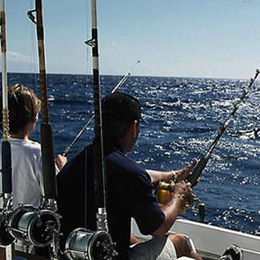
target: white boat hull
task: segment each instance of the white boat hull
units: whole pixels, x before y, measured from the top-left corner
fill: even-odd
[[[233,244],[237,245],[242,249],[243,253],[243,260],[260,260],[260,237],[243,233],[202,223],[181,219],[177,219],[170,231],[185,234],[191,238],[196,248],[197,252],[207,259],[218,259],[222,255],[226,248]],[[133,220],[132,223],[132,230],[133,234],[140,238],[145,240],[151,238],[151,236],[145,236],[140,233],[136,224]]]

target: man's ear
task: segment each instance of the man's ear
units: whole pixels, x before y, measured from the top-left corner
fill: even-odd
[[[137,135],[137,121],[135,121],[137,120],[133,121],[127,133],[128,134],[133,137],[135,138]]]
[[[137,123],[136,119],[133,123],[132,127],[133,129],[132,128],[133,132],[134,137],[138,136],[137,135]]]

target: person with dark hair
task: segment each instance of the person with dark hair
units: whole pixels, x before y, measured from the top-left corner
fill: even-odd
[[[116,92],[105,97],[102,101],[102,116],[105,162],[105,171],[107,182],[107,216],[109,232],[116,247],[118,255],[115,259],[176,259],[181,256],[189,256],[198,260],[202,259],[191,248],[185,236],[180,234],[167,234],[184,204],[193,197],[191,184],[183,181],[187,176],[196,163],[196,159],[189,166],[177,171],[161,172],[144,169],[126,155],[133,149],[139,134],[139,125],[142,120],[141,113],[141,107],[137,99],[124,93]],[[93,151],[94,137],[93,144],[87,146],[79,154],[66,164],[58,175],[58,205],[59,211],[62,216],[62,230],[63,235],[61,246],[62,248],[68,235],[74,228],[83,227],[92,230],[96,230],[96,215],[97,209],[95,201],[93,167]],[[168,181],[171,190],[170,197],[166,204],[160,207],[153,190],[154,183],[161,180]],[[141,233],[154,236],[150,241],[140,243],[131,233],[131,218],[135,219]],[[180,179],[174,183],[171,179],[176,176]],[[137,244],[131,246],[133,242]]]
[[[9,88],[8,93],[9,119],[9,126],[11,149],[12,175],[13,205],[15,209],[20,203],[25,204],[30,204],[36,207],[40,205],[41,199],[44,195],[43,184],[42,168],[41,145],[38,143],[29,139],[30,135],[34,130],[38,119],[39,112],[41,108],[41,102],[33,91],[25,86],[20,84],[16,84]],[[66,158],[59,157],[59,163],[63,166],[66,162]],[[0,166],[2,164],[1,148],[0,150]],[[0,118],[2,129],[2,112]],[[2,187],[2,180],[0,177],[0,183]],[[1,108],[2,106],[2,97],[1,99]]]

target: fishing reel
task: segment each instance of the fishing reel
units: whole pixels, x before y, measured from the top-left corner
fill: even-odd
[[[51,244],[53,240],[54,234],[60,231],[60,224],[59,215],[52,211],[47,209],[37,209],[30,205],[21,205],[14,210],[9,219],[8,224],[8,229],[11,235],[18,240],[26,244],[32,244],[38,247],[45,247]]]
[[[205,204],[200,201],[200,199],[193,194],[195,196],[188,199],[189,200],[184,200],[181,207],[180,208],[178,214],[184,214],[187,210],[189,207],[191,210],[191,211],[196,213],[199,215],[201,223],[202,222],[204,222],[205,216]],[[169,184],[165,182],[160,182],[155,191],[155,194],[158,200],[158,202],[161,207],[165,205],[169,200],[171,195],[170,194],[170,186]]]
[[[11,213],[11,212],[4,210],[3,209],[0,213],[0,245],[5,246],[7,246],[13,243],[15,239],[10,233],[8,230],[8,220]]]
[[[14,238],[13,238],[8,230],[8,220],[12,212],[11,206],[12,204],[12,198],[11,194],[3,193],[5,194],[1,194],[2,199],[3,197],[3,202],[4,206],[0,211],[0,245],[5,246],[7,246],[13,243],[14,242]]]
[[[158,202],[160,206],[164,206],[170,199],[171,193],[171,188],[170,184],[162,181],[163,182],[160,182],[156,188],[155,193],[156,196],[158,200]],[[179,211],[179,214],[184,214],[188,208],[194,208],[197,203],[199,199],[197,197],[193,197],[185,198],[181,197],[183,201]]]
[[[87,230],[83,228],[77,228],[70,233],[66,241],[65,246],[65,254],[67,258],[71,260],[76,259],[101,260],[108,259],[113,259],[117,254],[114,248],[115,246],[109,233],[102,231],[93,231]]]

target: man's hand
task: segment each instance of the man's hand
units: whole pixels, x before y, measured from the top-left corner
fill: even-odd
[[[56,163],[58,167],[59,170],[61,170],[66,163],[67,161],[67,157],[63,156],[59,154],[58,155],[56,159]]]
[[[173,190],[171,193],[171,198],[174,202],[174,200],[179,200],[181,201],[179,209],[179,214],[181,214],[185,212],[186,210],[190,205],[195,196],[192,191],[191,184],[192,183],[187,183],[184,181],[182,181],[174,185]]]
[[[184,200],[186,200],[193,197],[193,195],[191,185],[190,183],[186,183],[185,181],[181,181],[174,185],[170,184],[171,190],[171,196],[174,197],[180,197]]]
[[[186,180],[186,179],[191,173],[192,169],[196,166],[197,162],[197,160],[195,157],[192,162],[192,163],[185,167],[179,170],[175,170],[175,172],[177,175],[177,182],[180,182]]]

